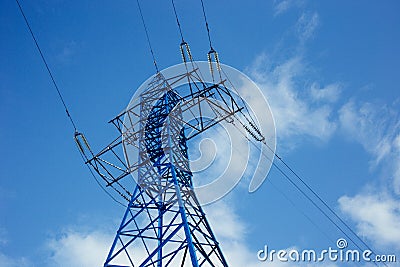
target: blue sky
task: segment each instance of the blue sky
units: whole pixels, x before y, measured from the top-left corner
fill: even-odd
[[[379,253],[397,254],[400,259],[400,96],[399,92],[400,32],[399,2],[395,1],[260,1],[205,1],[214,45],[224,63],[243,71],[257,83],[268,99],[275,117],[277,129],[277,150],[369,245]],[[124,210],[111,201],[98,187],[83,164],[73,141],[73,132],[16,5],[13,1],[0,1],[0,59],[0,97],[2,164],[0,175],[0,266],[91,266],[103,260]],[[105,122],[125,108],[137,87],[154,72],[136,4],[132,1],[20,1],[79,128],[85,133],[96,151],[117,134],[114,128]],[[256,252],[266,244],[274,249],[286,249],[291,247],[323,249],[333,245],[342,235],[290,186],[276,170],[272,169],[267,180],[257,192],[248,195],[246,180],[222,201],[207,207],[210,219],[221,242],[221,246],[234,266],[277,266],[272,264],[257,262]],[[170,1],[143,1],[142,7],[159,66],[165,68],[181,62],[178,47],[180,41]],[[195,59],[206,60],[208,44],[199,1],[175,0],[185,37],[191,46]],[[315,227],[303,214],[307,215],[319,228]]]

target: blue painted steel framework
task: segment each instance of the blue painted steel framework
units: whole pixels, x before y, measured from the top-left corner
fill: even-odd
[[[161,75],[157,75],[152,83],[152,87],[141,95],[141,120],[140,143],[142,147],[139,153],[139,171],[138,184],[133,193],[104,266],[110,267],[117,266],[228,266],[209,224],[193,190],[192,177],[187,159],[188,157],[185,133],[181,120],[181,116],[178,105],[182,98],[176,93],[172,89]],[[169,116],[173,109],[175,113],[174,116]],[[161,95],[159,99],[154,102],[154,98]],[[148,108],[146,103],[151,103],[152,107]]]
[[[106,183],[106,187],[111,187],[118,197],[128,203],[124,216],[103,267],[150,266],[163,267],[167,266],[224,267],[228,265],[202,208],[193,190],[192,177],[189,164],[187,141],[222,121],[232,122],[236,119],[256,140],[260,140],[261,134],[250,117],[243,113],[244,106],[237,103],[244,103],[237,95],[233,95],[225,85],[226,79],[207,84],[202,80],[197,64],[187,64],[183,73],[166,78],[159,72],[152,78],[136,103],[132,103],[126,110],[110,121],[119,131],[118,137],[97,154],[93,153],[84,135],[76,132],[75,140],[86,161]],[[194,119],[188,120],[187,114],[197,114]],[[211,70],[219,70],[219,66],[210,64]],[[128,190],[135,184],[133,194]],[[129,154],[132,147],[137,154]],[[132,183],[132,175],[137,180]],[[121,158],[121,146],[124,154]]]

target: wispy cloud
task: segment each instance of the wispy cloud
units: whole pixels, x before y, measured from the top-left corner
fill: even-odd
[[[310,91],[310,95],[314,103],[315,102],[328,102],[332,103],[336,102],[339,98],[341,93],[341,87],[339,83],[333,83],[321,88],[318,83],[314,82],[311,86]]]
[[[274,1],[275,5],[274,8],[275,12],[275,16],[279,15],[287,11],[293,5],[293,1],[289,0],[285,0],[283,1]]]
[[[274,3],[274,16],[278,16],[288,11],[289,9],[300,6],[302,5],[303,1],[299,0],[275,0]]]
[[[298,38],[299,42],[299,48],[303,48],[303,47],[307,40],[313,38],[317,30],[321,23],[320,17],[318,12],[310,10],[306,7],[305,1],[299,0],[282,0],[280,1],[274,1],[274,16],[277,17],[287,12],[291,9],[296,8],[297,13],[299,13],[297,20],[291,28],[291,34]]]
[[[302,43],[313,37],[315,32],[318,27],[320,23],[320,19],[318,13],[316,12],[310,13],[304,12],[299,18],[296,25],[297,33],[299,38]]]
[[[303,62],[301,57],[296,56],[274,65],[270,64],[266,55],[262,54],[255,60],[253,65],[246,70],[265,94],[270,104],[276,123],[278,140],[284,140],[293,143],[296,137],[310,137],[325,141],[329,139],[336,130],[337,124],[333,117],[333,107],[332,103],[338,99],[340,94],[340,85],[333,83],[320,88],[317,80],[308,87],[300,80],[307,68]]]
[[[235,267],[243,267],[241,266],[251,267],[276,266],[274,267],[282,266],[286,267],[305,266],[314,266],[307,263],[292,262],[281,262],[276,259],[273,261],[268,263],[258,260],[257,254],[257,250],[250,249],[246,239],[248,234],[246,231],[248,222],[243,221],[241,217],[237,214],[233,204],[224,199],[205,208],[207,217],[220,243],[225,256],[230,266]],[[317,266],[326,267],[332,267],[337,266],[334,264],[326,263],[322,263]],[[287,248],[281,248],[287,250],[298,248],[294,246]]]
[[[380,166],[383,170],[381,175],[382,177],[371,182],[372,185],[358,194],[352,197],[344,196],[338,200],[341,211],[349,216],[356,224],[358,233],[366,237],[378,246],[391,246],[400,251],[400,202],[399,198],[400,190],[400,124],[398,108],[394,108],[387,105],[380,106],[370,103],[363,103],[359,104],[354,101],[350,101],[340,109],[339,114],[341,129],[347,137],[361,144],[365,150],[372,156],[371,166],[375,169]],[[379,188],[371,191],[370,187]]]
[[[69,230],[62,233],[61,237],[52,239],[48,241],[47,246],[50,256],[48,260],[48,266],[80,266],[84,267],[95,266],[103,266],[107,254],[113,238],[112,234],[97,231],[87,232],[82,232],[73,230]]]
[[[358,233],[362,236],[364,236],[375,242],[379,247],[387,247],[391,246],[396,247],[397,250],[400,250],[400,201],[384,193],[361,193],[353,197],[343,196],[338,200],[341,210],[347,214],[356,222]]]
[[[397,108],[386,105],[380,105],[366,102],[362,103],[357,103],[354,101],[350,101],[343,105],[339,112],[339,119],[342,131],[348,138],[361,144],[366,151],[373,156],[372,167],[374,167],[381,163],[387,168],[391,170],[391,179],[394,183],[394,192],[400,194],[399,182],[400,178],[399,174],[400,162],[400,148],[399,144],[400,128],[400,114]]]

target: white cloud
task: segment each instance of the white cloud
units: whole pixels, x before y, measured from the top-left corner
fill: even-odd
[[[246,234],[246,225],[234,211],[234,205],[230,204],[225,200],[220,201],[205,207],[206,216],[217,238],[221,245],[221,248],[230,266],[235,267],[247,266],[252,267],[261,266],[261,263],[257,259],[256,252],[250,251],[245,242]]]
[[[289,0],[285,0],[283,1],[274,1],[275,5],[274,10],[275,8],[275,15],[279,15],[287,11],[287,10],[293,6],[294,2],[295,1]]]
[[[237,214],[236,215],[233,208],[234,204],[228,204],[226,200],[222,200],[204,207],[207,217],[210,222],[214,231],[218,234],[218,238],[229,241],[239,241],[244,239],[245,235],[245,225]]]
[[[296,27],[298,36],[301,42],[304,42],[313,37],[316,30],[320,23],[319,14],[315,12],[311,14],[309,13],[303,13],[298,20],[297,23]]]
[[[348,101],[339,111],[339,119],[342,132],[349,138],[361,144],[367,152],[373,156],[374,160],[372,166],[375,167],[382,162],[384,167],[390,170],[389,179],[385,179],[392,185],[395,193],[400,194],[400,175],[399,171],[400,167],[400,148],[399,143],[400,127],[400,123],[398,119],[400,115],[397,110],[386,106],[380,106],[369,103],[358,104],[353,101]]]
[[[304,88],[304,85],[300,82],[300,78],[306,70],[306,66],[302,61],[300,57],[294,57],[282,63],[275,66],[269,66],[266,55],[260,55],[255,62],[247,71],[264,92],[272,110],[275,119],[277,130],[277,139],[284,139],[289,142],[293,142],[294,137],[307,136],[323,140],[328,140],[335,131],[337,126],[333,116],[333,111],[332,102],[336,101],[340,94],[339,86],[336,84],[329,84],[321,89],[314,83],[308,88]]]
[[[393,246],[400,251],[400,202],[397,200],[387,195],[383,194],[363,193],[365,194],[359,194],[353,197],[343,196],[338,200],[341,210],[350,216],[357,223],[357,232],[362,236],[364,236],[375,242],[379,246]]]
[[[312,83],[310,90],[310,93],[312,100],[317,102],[320,101],[324,101],[333,103],[337,101],[339,99],[341,91],[341,88],[339,84],[330,84],[322,88],[316,83]]]
[[[240,267],[244,266],[249,267],[262,267],[267,265],[267,263],[258,260],[257,255],[258,250],[251,250],[248,246],[246,240],[247,235],[246,228],[247,230],[246,224],[235,211],[234,204],[229,202],[225,199],[205,207],[205,211],[214,233],[215,233],[220,243],[225,257],[231,267]],[[268,263],[268,266],[283,266],[288,267],[293,266],[313,266],[312,264],[302,263],[281,262],[277,260]],[[333,267],[337,265],[330,263],[319,263],[318,266]],[[299,249],[296,247],[291,247],[289,248],[284,248],[284,250]]]
[[[365,236],[374,242],[377,246],[390,246],[400,250],[400,202],[398,195],[400,192],[400,148],[399,144],[400,126],[398,119],[400,115],[396,109],[386,106],[380,106],[370,103],[365,103],[359,104],[349,100],[339,111],[339,119],[342,132],[349,138],[361,144],[365,150],[373,157],[372,167],[376,168],[379,166],[384,170],[382,176],[383,185],[379,185],[383,192],[362,192],[352,197],[344,196],[338,200],[341,211],[348,215],[356,224],[357,230],[360,235]],[[376,184],[377,180],[372,182]]]
[[[52,256],[49,259],[49,266],[57,266],[61,267],[76,266],[85,267],[98,266],[102,266],[103,264],[113,239],[112,235],[96,231],[84,233],[72,230],[68,230],[67,232],[63,233],[61,237],[49,240],[47,247]]]
[[[279,1],[275,0],[274,3],[274,16],[277,16],[282,14],[286,12],[290,9],[294,7],[298,7],[302,5],[303,3],[303,1],[299,0],[283,0]]]

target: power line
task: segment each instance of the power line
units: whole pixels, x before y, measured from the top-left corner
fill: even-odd
[[[314,207],[324,215],[331,223],[355,245],[358,249],[362,250],[362,248],[341,228],[322,208],[298,185],[289,176],[285,171],[276,164],[272,159],[262,152],[262,150],[257,146],[253,140],[252,140],[243,132],[235,125],[234,125],[245,138],[255,147],[260,151],[261,155],[271,162],[274,167],[301,193],[304,197],[312,203]],[[263,142],[274,154],[285,166],[287,168],[294,174],[309,191],[325,206],[339,221],[341,223],[349,230],[351,234],[355,236],[358,241],[359,241],[368,249],[374,254],[377,255],[343,220],[329,206],[303,179],[301,179],[299,175],[286,163],[278,156],[266,142]],[[376,262],[373,263],[378,266]],[[382,263],[386,266],[386,263]]]
[[[92,177],[98,185],[102,190],[104,192],[115,202],[124,207],[126,207],[126,205],[125,205],[114,197],[115,196],[112,196],[110,192],[107,191],[97,178],[88,164],[85,164],[89,170],[89,173],[90,171]],[[82,159],[85,163],[86,161],[84,154],[78,149],[82,158]]]
[[[193,64],[194,64],[192,56],[190,49],[189,44],[184,40],[183,33],[180,22],[175,5],[175,4],[174,0],[171,0],[172,5],[173,9],[180,35],[181,39],[180,48],[182,59],[185,65],[186,71],[188,71],[187,64],[186,66],[187,60],[187,59]],[[189,80],[189,76],[188,78],[187,76],[189,85],[191,88],[191,84]]]
[[[270,180],[272,179],[267,179],[267,182],[269,182],[273,188],[283,196],[292,206],[296,209],[312,224],[324,235],[332,242],[334,241],[315,221],[302,210],[300,209],[292,199],[290,199],[288,195],[276,185]],[[240,150],[236,147],[231,147],[237,151],[239,156],[244,160],[246,160],[246,158],[242,155]],[[244,134],[237,126],[233,124],[236,129],[241,133]]]
[[[36,46],[38,51],[45,66],[50,77],[59,97],[59,98],[63,105],[65,109],[65,111],[76,133],[77,129],[76,125],[73,120],[65,101],[57,84],[48,64],[33,32],[29,22],[18,0],[16,0],[16,2],[22,15],[27,26]]]
[[[153,63],[155,67],[157,73],[159,73],[159,71],[155,57],[152,47],[147,28],[142,11],[139,1],[140,0],[136,0],[138,7],[142,23],[144,28],[147,41],[150,51],[153,61]]]
[[[279,168],[275,162],[272,162],[273,166],[278,169],[281,173],[297,190],[301,192],[301,194],[307,198],[320,212],[346,236],[358,249],[362,250],[360,246],[336,223],[333,220],[321,207],[317,205],[315,201],[310,198],[284,171],[280,168]],[[347,223],[343,221],[323,199],[307,184],[280,158],[278,157],[279,160],[299,179],[303,185],[305,185],[308,190],[312,192],[312,193],[338,220],[356,237],[356,239],[360,241],[365,247],[371,251],[376,255],[376,254],[350,227]],[[379,265],[375,262],[374,262],[377,266]],[[382,264],[386,265],[385,263]]]
[[[256,145],[254,141],[249,138],[241,131],[240,131],[251,144],[258,149],[263,156],[272,163],[272,164],[289,182],[305,197],[313,204],[315,208],[316,208],[338,229],[348,238],[360,249],[361,249],[357,244],[357,243],[352,240],[341,228],[338,224],[334,222],[326,212],[309,196],[305,193],[305,191],[298,186],[271,158],[264,154],[260,148]]]
[[[31,35],[43,62],[45,66],[59,97],[60,100],[65,109],[67,115],[74,129],[76,135],[78,133],[76,125],[70,114],[69,110],[63,97],[61,91],[58,86],[53,75],[51,70],[46,60],[37,40],[35,36],[28,20],[25,14],[21,5],[18,0],[16,0],[16,2],[22,15]],[[114,201],[123,206],[126,206],[112,196],[101,184],[96,177],[90,167],[86,164],[85,164],[88,168],[91,174],[95,180],[96,182],[106,194],[114,200]],[[80,153],[80,154],[84,162],[85,162],[85,160],[81,152]]]
[[[268,144],[265,140],[262,143],[269,149],[280,162],[282,162],[285,167],[309,190],[312,194],[312,195],[316,197],[330,213],[352,233],[357,239],[359,241],[369,250],[373,251],[359,236],[327,203],[326,201],[322,199],[316,191],[311,188],[311,186],[306,183],[304,179],[285,162]],[[299,188],[293,181],[293,180],[289,178],[287,174],[282,171],[269,157],[264,154],[260,148],[255,145],[254,141],[245,136],[246,139],[253,144],[256,148],[260,150],[260,153],[270,161],[292,184],[321,211],[325,216],[325,212],[315,205],[314,201],[307,196],[304,191]],[[244,128],[246,129],[245,125],[241,123]],[[354,244],[356,243],[350,239]],[[345,234],[340,228],[340,230]],[[248,133],[252,134],[251,132]]]
[[[205,13],[205,8],[203,0],[200,0],[201,2],[203,14],[204,19],[206,27],[208,38],[211,52],[212,51],[214,51],[213,46],[212,48],[212,43],[210,33],[209,25],[207,20],[206,11]]]
[[[175,16],[179,31],[181,37],[182,43],[185,43],[182,31],[181,26],[177,13],[175,5],[174,0],[171,0],[173,8],[173,9]]]
[[[366,248],[372,251],[372,249],[360,238],[358,234],[354,232],[350,226],[329,206],[326,201],[322,199],[316,191],[312,189],[310,185],[308,185],[302,177],[295,171],[285,162],[282,157],[278,156],[278,154],[274,151],[272,149],[267,143],[265,140],[263,143],[271,152],[273,152],[275,157],[281,162],[282,162],[285,167],[304,185],[328,210],[353,234]]]
[[[325,207],[350,231],[366,248],[372,251],[373,251],[359,236],[358,234],[354,232],[350,226],[329,206],[319,195],[316,191],[311,188],[292,168],[280,157],[279,157],[275,154],[277,157],[291,173],[295,175],[298,179]],[[386,265],[385,263],[382,264]]]

